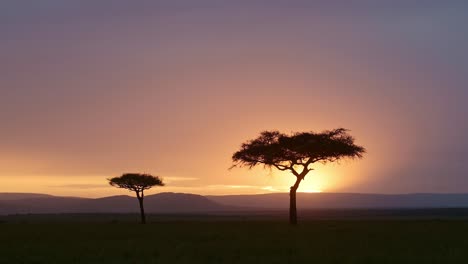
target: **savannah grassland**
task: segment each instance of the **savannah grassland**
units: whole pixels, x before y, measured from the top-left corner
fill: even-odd
[[[325,220],[303,221],[296,227],[291,227],[284,221],[270,220],[260,220],[250,221],[224,219],[220,221],[193,219],[184,221],[176,220],[152,220],[147,226],[127,221],[93,222],[69,221],[3,221],[0,225],[0,263],[203,263],[393,263],[468,263],[468,221],[464,220]]]

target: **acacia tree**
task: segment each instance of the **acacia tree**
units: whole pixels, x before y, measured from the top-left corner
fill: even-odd
[[[149,175],[151,174],[130,173],[126,173],[119,177],[114,177],[108,180],[110,185],[118,188],[122,188],[136,193],[137,198],[139,202],[141,217],[141,223],[144,224],[146,223],[146,218],[143,204],[144,194],[144,190],[147,190],[155,186],[164,186],[163,180],[157,176]]]
[[[365,152],[365,148],[354,144],[354,138],[348,134],[348,130],[340,128],[319,133],[309,132],[293,133],[289,135],[275,131],[268,131],[262,132],[258,138],[248,141],[242,145],[240,150],[233,154],[232,159],[234,163],[233,167],[240,166],[252,167],[263,164],[266,168],[275,168],[281,171],[290,171],[296,178],[294,185],[290,187],[290,199],[289,218],[290,224],[297,225],[296,192],[301,182],[312,169],[311,165],[318,162],[323,163],[334,162],[344,158],[361,158]]]

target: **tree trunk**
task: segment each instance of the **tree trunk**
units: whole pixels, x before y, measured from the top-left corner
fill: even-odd
[[[296,196],[297,190],[301,181],[303,177],[297,177],[297,179],[295,183],[290,189],[290,200],[289,217],[289,221],[291,225],[297,225],[297,215],[296,200]]]
[[[141,191],[141,195],[137,190],[136,195],[137,193],[137,198],[139,202],[141,218],[141,224],[146,224],[146,218],[144,208],[143,202],[144,196],[143,191]]]
[[[297,217],[296,198],[296,194],[297,188],[294,188],[294,185],[290,190],[290,200],[289,217],[289,221],[291,225],[297,225]]]
[[[142,224],[146,224],[146,219],[143,203],[143,198],[141,197],[142,198],[138,198],[140,207],[141,218],[141,222]]]

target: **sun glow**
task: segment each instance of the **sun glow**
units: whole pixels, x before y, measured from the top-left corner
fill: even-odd
[[[320,193],[323,191],[319,189],[305,189],[307,190],[303,190],[299,192],[310,193]]]
[[[339,182],[343,180],[343,175],[346,175],[347,169],[344,165],[332,164],[317,164],[314,168],[314,170],[309,173],[299,185],[298,192],[307,193],[312,193],[333,192],[340,188]],[[296,182],[296,178],[287,172],[276,172],[274,176],[282,182],[280,185],[286,186],[289,192],[289,186],[291,186]]]

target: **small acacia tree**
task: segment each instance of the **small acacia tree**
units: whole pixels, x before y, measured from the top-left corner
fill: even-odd
[[[141,223],[144,224],[146,223],[146,218],[143,204],[144,194],[144,190],[147,190],[155,186],[164,186],[163,180],[157,176],[149,175],[151,174],[130,173],[126,173],[119,177],[115,177],[108,180],[110,185],[118,188],[122,188],[136,193],[137,198],[139,202],[141,217]]]
[[[296,192],[301,182],[312,169],[311,165],[318,162],[325,163],[337,161],[344,158],[361,158],[365,152],[364,148],[354,144],[354,138],[348,134],[348,130],[340,128],[319,133],[309,132],[294,133],[290,135],[281,133],[278,131],[266,131],[261,133],[259,137],[242,144],[241,149],[235,153],[232,157],[234,163],[233,167],[240,166],[246,166],[250,168],[262,164],[266,167],[271,168],[275,168],[281,171],[290,171],[296,178],[295,184],[290,187],[290,203],[289,218],[290,224],[297,225]]]

